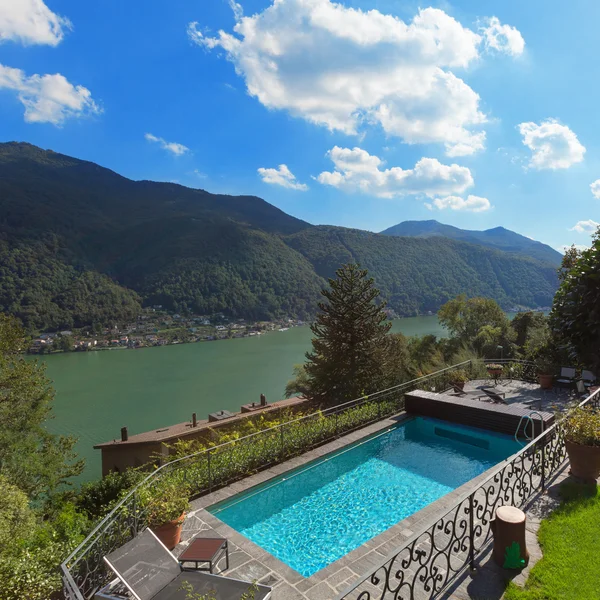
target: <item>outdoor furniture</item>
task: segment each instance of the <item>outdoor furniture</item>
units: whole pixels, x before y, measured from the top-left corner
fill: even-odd
[[[455,385],[453,385],[454,392],[449,393],[449,395],[459,397],[466,397],[478,400],[488,397],[486,390],[492,391],[492,392],[497,394],[503,398],[505,396],[505,392],[502,392],[494,388],[490,388],[485,386],[480,387],[475,390],[464,390]]]
[[[187,600],[189,596],[184,586],[191,585],[197,596],[208,595],[216,600],[228,600],[241,597],[252,590],[254,600],[267,600],[271,595],[271,587],[197,571],[183,570],[177,559],[158,539],[150,529],[146,529],[124,545],[104,557],[105,562],[127,589],[133,600]],[[102,597],[107,598],[118,598],[105,592]]]
[[[595,374],[590,371],[586,370],[582,370],[581,378],[586,388],[589,388],[595,385],[597,379],[595,375]]]
[[[501,506],[496,509],[495,517],[490,524],[494,538],[493,559],[499,566],[509,569],[521,569],[526,566],[529,560],[529,555],[526,544],[526,516],[524,512],[514,506]]]
[[[196,537],[190,544],[186,550],[178,557],[179,563],[185,571],[185,563],[194,563],[194,570],[208,569],[210,573],[213,573],[213,568],[217,563],[219,559],[225,556],[226,560],[226,569],[229,569],[229,557],[227,540],[223,538],[208,538]],[[208,567],[199,567],[200,563],[208,563]]]
[[[581,379],[576,382],[576,390],[577,396],[581,398],[586,395],[587,395],[587,388],[583,379]]]
[[[485,394],[493,403],[498,404],[502,404],[506,405],[508,404],[504,398],[505,394],[503,393],[498,393],[497,391],[490,388],[482,388],[482,390]]]
[[[462,389],[456,385],[452,385],[453,391],[448,394],[450,395],[460,397],[470,397],[474,399],[478,399],[482,397],[481,391],[476,390],[466,391]]]
[[[576,381],[575,377],[576,373],[576,369],[572,367],[561,367],[560,374],[554,381],[554,386],[558,388],[574,389]]]

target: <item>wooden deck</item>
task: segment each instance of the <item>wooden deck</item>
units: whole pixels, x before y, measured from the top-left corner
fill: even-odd
[[[531,415],[532,411],[526,408],[492,403],[468,398],[464,398],[418,390],[405,394],[405,405],[406,411],[412,414],[441,419],[455,423],[489,430],[514,436],[516,430],[522,417]],[[545,430],[554,423],[555,417],[553,413],[541,411],[535,411],[542,415]],[[536,436],[541,433],[541,424],[538,415],[533,415]],[[519,436],[524,438],[524,427],[529,421],[524,419],[519,428]],[[527,425],[529,435],[531,426]]]

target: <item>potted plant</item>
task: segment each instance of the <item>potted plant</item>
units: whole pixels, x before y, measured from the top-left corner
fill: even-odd
[[[451,385],[460,389],[464,389],[465,383],[469,381],[469,377],[466,371],[461,369],[457,369],[450,374],[450,383]]]
[[[189,498],[190,490],[188,485],[171,475],[165,475],[158,481],[138,491],[138,500],[140,509],[145,515],[147,524],[169,550],[173,549],[180,541],[182,526],[185,519],[185,514],[189,506]]]
[[[566,417],[563,423],[566,448],[573,476],[586,480],[595,481],[600,475],[600,411],[589,408],[577,408]]]
[[[535,364],[538,375],[538,380],[542,389],[552,389],[553,383],[553,377],[556,370],[556,366],[553,358],[548,354],[542,353],[535,359]]]
[[[494,363],[488,363],[486,366],[487,372],[488,370],[489,375],[495,378],[499,377],[502,374],[503,370],[503,365]]]

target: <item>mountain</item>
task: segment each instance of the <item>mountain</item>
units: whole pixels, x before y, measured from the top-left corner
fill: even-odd
[[[549,262],[557,266],[561,264],[562,256],[559,252],[547,245],[516,233],[502,227],[498,227],[482,231],[466,230],[440,223],[434,219],[424,221],[406,221],[391,227],[381,232],[382,235],[392,236],[425,237],[439,236],[480,245],[534,258],[540,260]]]
[[[294,315],[305,318],[315,313],[320,290],[341,264],[355,259],[368,268],[391,307],[403,316],[436,310],[445,301],[460,293],[493,297],[506,308],[518,305],[533,307],[549,305],[558,283],[553,262],[439,236],[435,240],[410,237],[397,237],[332,226],[313,226],[289,215],[257,197],[220,195],[169,183],[132,181],[98,165],[21,143],[0,143],[0,310],[18,316],[29,329],[56,329],[129,320],[142,304],[160,304],[180,312],[191,311],[202,314],[225,312],[232,316],[260,319]]]

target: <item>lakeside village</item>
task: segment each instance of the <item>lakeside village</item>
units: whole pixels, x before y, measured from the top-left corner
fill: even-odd
[[[32,354],[119,349],[139,349],[148,347],[259,336],[270,331],[286,331],[290,328],[307,324],[307,322],[299,319],[283,318],[273,321],[248,321],[244,319],[232,319],[221,313],[209,316],[172,314],[159,305],[143,309],[136,321],[120,326],[116,324],[111,328],[87,327],[77,329],[43,333],[33,337],[28,348],[28,353]],[[385,311],[389,319],[400,318],[394,310],[386,306]],[[525,310],[533,310],[515,306],[509,310],[516,313]],[[549,307],[532,309],[536,311],[549,311]],[[422,316],[432,316],[436,313],[428,311]]]
[[[28,348],[29,354],[42,354],[59,352],[119,349],[138,349],[148,347],[259,336],[268,331],[285,331],[292,327],[305,325],[304,320],[285,318],[273,321],[259,321],[253,322],[243,319],[231,319],[221,313],[209,316],[172,314],[163,309],[160,304],[142,310],[136,321],[121,326],[116,324],[112,327],[93,327],[44,333],[34,336]]]

